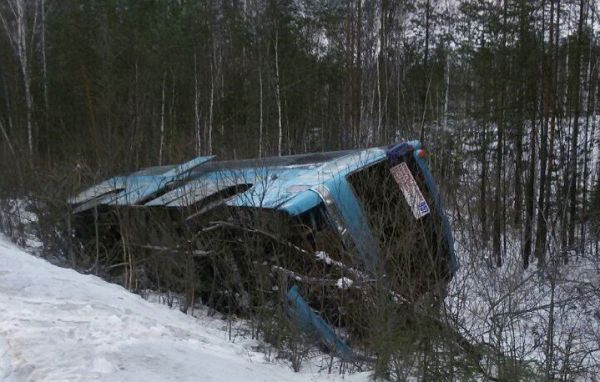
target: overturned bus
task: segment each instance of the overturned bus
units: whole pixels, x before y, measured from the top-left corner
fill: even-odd
[[[307,332],[313,334],[342,358],[352,358],[352,351],[336,334],[336,327],[352,327],[351,307],[363,310],[376,303],[370,290],[385,290],[391,299],[401,304],[418,302],[424,295],[441,295],[457,268],[450,228],[439,193],[424,160],[425,152],[417,140],[384,147],[245,160],[218,161],[213,157],[199,157],[180,165],[153,167],[107,180],[84,191],[69,200],[75,219],[77,233],[89,250],[103,255],[113,267],[128,266],[128,278],[151,257],[166,266],[178,256],[193,262],[193,266],[180,271],[182,279],[197,280],[184,286],[186,296],[217,306],[227,303],[230,309],[244,310],[276,299],[285,305],[289,316]]]

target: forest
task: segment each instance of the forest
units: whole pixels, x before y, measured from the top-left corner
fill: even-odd
[[[419,139],[427,150],[427,162],[439,186],[454,229],[463,277],[450,293],[460,302],[462,287],[480,288],[488,277],[495,290],[484,299],[491,318],[484,336],[494,350],[492,358],[506,366],[504,381],[514,373],[526,380],[531,377],[523,362],[539,350],[539,366],[534,372],[541,380],[591,378],[600,371],[600,312],[582,301],[600,301],[597,275],[579,278],[578,297],[557,298],[579,275],[576,267],[600,268],[600,4],[594,0],[303,0],[1,0],[0,5],[0,211],[0,230],[19,242],[23,228],[15,214],[15,204],[25,202],[39,214],[35,230],[43,240],[46,257],[70,257],[69,239],[59,233],[69,229],[67,197],[110,176],[150,166],[185,162],[196,156],[215,155],[221,159],[257,158],[378,146]],[[543,315],[540,345],[519,344],[519,339],[505,335],[526,312]],[[431,355],[432,342],[418,341],[422,380],[436,379],[444,363]],[[507,295],[527,296],[533,278],[549,302],[531,307],[504,306]],[[593,322],[585,334],[565,324],[571,319],[560,315],[575,300]],[[468,373],[499,374],[484,366]],[[382,373],[402,381],[401,372],[386,370]],[[70,265],[88,269],[93,261]],[[478,287],[469,281],[472,276],[483,282]],[[377,354],[392,348],[382,344]]]

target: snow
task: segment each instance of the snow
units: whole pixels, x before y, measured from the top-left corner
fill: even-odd
[[[450,321],[465,337],[476,343],[494,344],[505,354],[509,354],[516,359],[530,364],[539,371],[550,362],[552,371],[559,379],[563,377],[567,380],[589,380],[600,373],[600,263],[591,253],[591,247],[585,253],[576,255],[572,253],[568,264],[560,264],[554,274],[554,291],[548,275],[550,265],[545,271],[533,264],[526,270],[522,269],[521,248],[517,239],[508,240],[502,268],[498,269],[492,265],[491,255],[485,251],[477,252],[470,249],[472,242],[469,237],[456,232],[456,248],[461,260],[461,267],[450,284],[445,306]],[[552,345],[554,356],[548,361],[548,338],[553,338]],[[554,305],[552,325],[550,330],[550,305]]]
[[[316,363],[306,362],[299,373],[294,373],[288,365],[282,362],[268,362],[264,354],[253,350],[259,345],[258,341],[237,337],[231,342],[223,321],[205,316],[195,318],[163,305],[149,302],[117,285],[108,283],[99,278],[55,266],[18,248],[0,235],[0,381],[8,382],[25,381],[225,381],[366,381],[369,377],[367,373],[339,375],[319,371]]]
[[[338,279],[336,283],[336,286],[340,289],[347,289],[351,287],[353,283],[353,280],[346,277],[341,277],[343,278]]]
[[[13,240],[30,248],[41,248],[43,244],[32,230],[34,226],[38,221],[38,216],[32,211],[35,207],[30,199],[26,198],[18,199],[0,199],[0,226],[4,231],[12,234]]]

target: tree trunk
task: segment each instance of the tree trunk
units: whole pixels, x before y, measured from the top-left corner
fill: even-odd
[[[207,146],[206,155],[212,155],[212,143],[213,121],[214,99],[215,78],[214,73],[216,69],[216,65],[215,61],[216,59],[214,41],[213,43],[212,56],[211,60],[210,77],[210,84],[211,86],[210,91],[209,110],[209,114],[207,130],[207,141],[206,139]]]
[[[425,139],[425,120],[427,104],[427,100],[429,91],[429,86],[430,84],[428,79],[429,75],[428,71],[429,51],[430,20],[430,0],[427,0],[426,4],[425,25],[425,48],[423,64],[423,94],[422,105],[423,109],[420,133],[420,140],[424,145]]]
[[[162,88],[161,95],[161,111],[160,132],[159,155],[158,161],[160,166],[163,162],[163,151],[165,135],[165,90],[166,74],[166,70],[163,74]]]
[[[577,223],[577,195],[578,173],[577,167],[578,158],[577,151],[579,136],[580,99],[581,46],[582,42],[582,34],[584,18],[584,0],[580,0],[578,29],[577,34],[577,44],[574,68],[575,74],[574,89],[575,103],[573,133],[571,138],[570,159],[569,174],[570,172],[569,197],[569,215],[568,240],[568,246],[573,247],[575,240],[575,227]],[[567,252],[563,250],[565,264],[568,261]]]
[[[201,138],[202,136],[200,122],[199,99],[200,98],[199,93],[198,77],[197,68],[197,58],[195,53],[194,56],[194,111],[195,131],[196,153],[198,156],[202,155],[202,145]]]
[[[283,129],[282,122],[282,109],[281,98],[280,85],[279,64],[278,41],[278,31],[276,31],[275,34],[274,50],[275,56],[275,92],[276,100],[278,115],[278,151],[277,150],[278,156],[282,156]]]
[[[44,127],[45,131],[44,133],[44,137],[46,144],[46,149],[49,150],[49,115],[50,112],[48,96],[48,79],[47,70],[46,47],[46,17],[45,0],[40,0],[41,16],[41,47],[42,69],[42,77],[43,93],[45,110],[44,113],[44,119],[45,123]]]
[[[537,206],[537,229],[536,233],[535,254],[540,266],[544,266],[545,260],[546,244],[547,226],[546,205],[549,201],[545,199],[547,195],[546,189],[549,187],[549,181],[550,171],[548,171],[551,162],[548,158],[548,133],[551,109],[553,109],[555,101],[555,96],[553,90],[553,76],[552,52],[554,41],[554,1],[551,1],[549,35],[549,59],[545,57],[542,65],[547,75],[544,79],[544,89],[542,94],[543,116],[541,131],[540,156],[540,183]]]
[[[263,154],[263,88],[262,69],[261,64],[259,59],[259,130],[258,153],[258,157],[261,158]]]
[[[525,237],[523,249],[523,266],[526,270],[529,266],[532,247],[533,229],[535,190],[536,166],[536,144],[535,144],[537,136],[536,127],[536,101],[534,96],[534,101],[532,105],[532,109],[531,124],[532,128],[530,136],[530,144],[529,163],[528,178],[526,188],[526,208],[525,223],[523,227]]]

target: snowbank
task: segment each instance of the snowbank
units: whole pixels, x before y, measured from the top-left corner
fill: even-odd
[[[304,381],[325,380],[368,381],[368,374],[332,375],[314,369],[294,373],[287,365],[266,362],[263,354],[251,350],[258,342],[238,338],[235,343],[230,341],[219,320],[206,317],[196,319],[162,305],[151,303],[117,285],[110,284],[97,277],[79,274],[75,270],[59,268],[16,247],[0,236],[0,381],[154,381]]]

